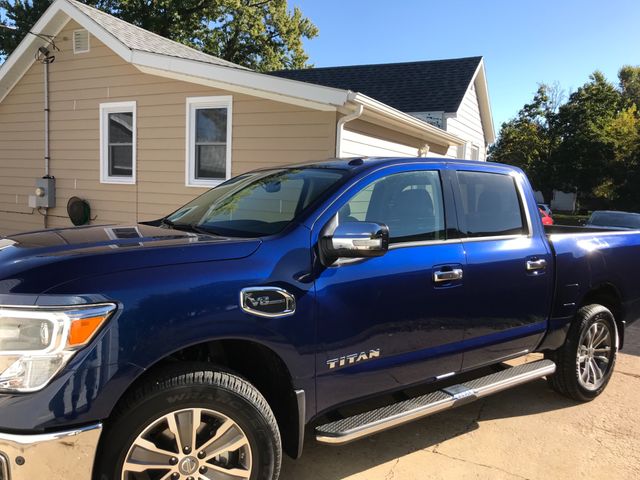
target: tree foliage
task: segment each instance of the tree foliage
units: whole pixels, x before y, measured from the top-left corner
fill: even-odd
[[[232,62],[261,71],[307,67],[308,57],[303,46],[303,40],[314,38],[319,33],[317,28],[297,7],[290,11],[287,0],[83,0],[88,4],[95,6],[124,20],[163,36]],[[8,55],[13,51],[29,29],[51,4],[52,0],[0,0],[0,9],[7,11],[0,19],[0,23],[17,27],[16,31],[0,28],[0,55]]]
[[[549,199],[553,189],[577,192],[579,200],[586,206],[633,209],[640,210],[640,193],[637,193],[640,179],[639,165],[640,157],[640,67],[624,66],[619,73],[619,85],[615,86],[597,71],[590,76],[589,81],[572,93],[564,103],[547,106],[549,86],[541,85],[530,104],[525,105],[515,118],[503,124],[498,140],[491,149],[491,160],[514,164],[524,169],[530,176],[535,187],[543,192],[545,199]]]

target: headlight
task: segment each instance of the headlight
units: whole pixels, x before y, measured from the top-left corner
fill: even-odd
[[[90,307],[44,308],[28,308],[0,307],[0,391],[9,392],[30,392],[37,391],[45,387],[78,350],[85,346],[94,336],[116,308],[112,303]]]

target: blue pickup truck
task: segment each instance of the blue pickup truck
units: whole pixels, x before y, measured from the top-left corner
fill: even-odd
[[[254,171],[228,180],[161,220],[129,226],[97,226],[41,231],[0,238],[0,480],[79,479],[110,480],[271,480],[279,477],[282,452],[299,458],[306,428],[313,428],[318,442],[340,445],[544,376],[553,389],[577,401],[589,401],[603,392],[612,374],[618,349],[623,345],[625,325],[640,317],[640,232],[581,228],[543,229],[530,183],[519,169],[498,164],[422,158],[337,160]],[[504,361],[533,352],[543,353],[545,358],[510,368]]]

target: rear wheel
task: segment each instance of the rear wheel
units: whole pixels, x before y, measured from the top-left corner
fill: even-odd
[[[279,475],[281,456],[280,436],[274,416],[265,399],[252,385],[235,375],[186,367],[183,373],[173,374],[145,384],[130,397],[121,411],[105,430],[95,478],[101,480],[276,480]]]
[[[570,328],[565,344],[559,349],[546,355],[557,364],[557,372],[548,379],[552,388],[562,394],[576,400],[585,402],[594,399],[604,391],[612,375],[616,360],[618,340],[615,320],[610,310],[603,306],[594,304],[583,307],[579,310],[573,323]]]

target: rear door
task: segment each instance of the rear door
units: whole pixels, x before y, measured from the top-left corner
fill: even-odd
[[[489,172],[479,169],[457,170],[457,213],[466,255],[465,285],[467,290],[467,310],[468,320],[465,335],[466,350],[463,361],[463,369],[469,369],[523,354],[535,347],[546,330],[553,286],[552,257],[538,216],[532,217],[527,205],[535,205],[533,197],[528,199],[524,193],[530,191],[524,176],[505,169]]]

